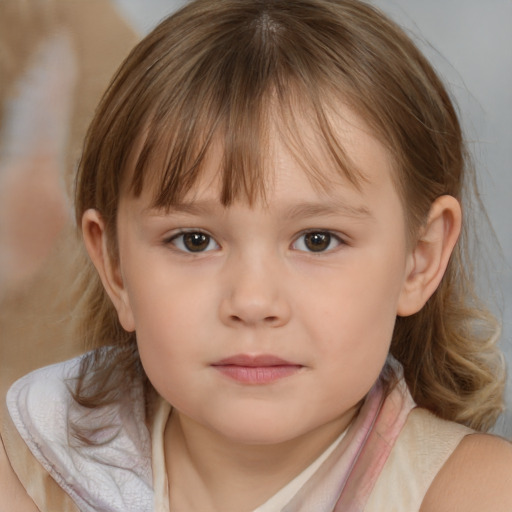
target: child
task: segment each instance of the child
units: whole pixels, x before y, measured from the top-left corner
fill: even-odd
[[[77,179],[76,212],[87,250],[100,278],[84,276],[85,334],[94,349],[83,357],[31,373],[11,386],[7,399],[12,422],[4,435],[7,454],[17,475],[8,474],[20,510],[85,511],[375,511],[512,510],[512,449],[508,442],[481,433],[493,424],[502,407],[503,372],[490,317],[476,300],[461,239],[462,201],[470,179],[458,120],[448,95],[430,66],[400,29],[367,4],[354,0],[196,0],[168,19],[134,49],[113,80],[90,127]]]

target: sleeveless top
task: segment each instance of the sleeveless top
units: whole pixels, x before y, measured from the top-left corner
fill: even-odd
[[[14,383],[6,396],[10,417],[3,418],[2,436],[9,460],[20,481],[41,512],[168,512],[168,489],[163,447],[163,432],[171,407],[161,399],[146,427],[146,406],[141,385],[130,389],[121,403],[93,410],[84,408],[74,402],[68,387],[77,373],[80,357],[70,361],[37,370]],[[370,391],[358,415],[346,431],[314,463],[254,512],[341,512],[381,512],[384,508],[398,512],[417,512],[429,487],[438,472],[465,435],[473,431],[463,426],[437,418],[428,411],[416,408],[404,383],[400,382],[386,397],[378,383]],[[70,421],[89,428],[89,437],[97,444],[87,447],[74,439],[70,431]],[[106,429],[97,429],[105,420],[110,427]]]

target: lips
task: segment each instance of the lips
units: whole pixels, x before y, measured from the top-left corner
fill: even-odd
[[[255,355],[240,354],[228,358],[222,359],[211,366],[226,377],[241,383],[259,385],[272,383],[295,374],[301,370],[302,365],[287,361],[272,355]]]

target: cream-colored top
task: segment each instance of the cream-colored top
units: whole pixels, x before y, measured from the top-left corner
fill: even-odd
[[[439,419],[425,409],[415,408],[410,412],[407,420],[370,495],[364,512],[382,512],[385,504],[385,511],[400,512],[415,512],[419,510],[424,497],[433,480],[441,468],[463,438],[473,432],[468,428],[455,423]],[[165,467],[163,444],[163,432],[171,409],[169,405],[162,401],[155,416],[152,432],[153,446],[153,475],[155,498],[155,512],[169,512],[168,482]],[[309,479],[343,439],[343,432],[313,463],[272,497],[252,512],[280,512]]]
[[[415,408],[409,414],[407,421],[398,438],[375,485],[364,510],[368,512],[383,512],[383,503],[387,512],[414,512],[419,511],[424,497],[436,475],[464,437],[474,431],[459,424],[439,419],[425,409]]]

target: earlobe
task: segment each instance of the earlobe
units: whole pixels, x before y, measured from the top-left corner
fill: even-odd
[[[445,195],[436,199],[432,204],[427,221],[421,230],[418,240],[409,257],[409,266],[404,284],[399,300],[397,312],[398,316],[408,316],[418,312],[425,304],[437,288],[444,274],[461,230],[461,208],[458,200],[451,196]]]
[[[108,239],[103,218],[97,210],[93,209],[89,209],[83,214],[82,221],[82,230],[85,246],[90,257],[99,275],[105,289],[117,311],[118,317],[121,324],[125,330],[130,332],[135,330],[134,320],[127,293],[120,270],[119,263],[114,261],[108,250]]]

